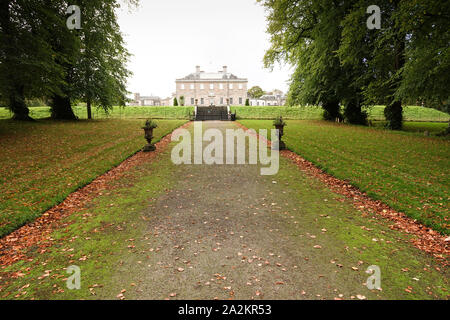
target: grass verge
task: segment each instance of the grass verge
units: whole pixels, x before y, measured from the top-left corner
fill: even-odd
[[[141,129],[142,121],[134,120],[104,120],[100,121],[61,122],[41,121],[30,123],[7,121],[0,121],[0,191],[0,237],[9,233],[28,222],[33,220],[47,210],[64,200],[68,195],[120,163],[141,149],[146,143]],[[180,120],[158,121],[159,126],[155,131],[155,143],[186,121]]]
[[[412,218],[444,234],[449,234],[449,211],[448,204],[450,176],[448,164],[450,160],[450,142],[444,139],[421,137],[416,135],[357,126],[340,125],[323,121],[289,121],[285,131],[284,140],[290,150],[300,155],[325,171],[340,179],[346,180],[375,199],[379,199],[395,209],[403,212]],[[248,128],[252,128],[256,130],[273,128],[271,121],[243,120],[241,123]]]
[[[173,174],[173,165],[171,161],[167,161],[168,155],[159,154],[152,162],[147,162],[135,167],[119,179],[111,182],[110,187],[106,192],[91,201],[87,207],[76,212],[59,223],[62,227],[55,230],[49,239],[46,239],[36,247],[27,250],[28,259],[20,261],[2,270],[0,274],[0,298],[5,299],[96,299],[115,298],[123,288],[123,283],[115,283],[114,278],[124,259],[138,251],[138,245],[147,217],[141,212],[170,187],[176,178]],[[69,275],[66,270],[71,265],[79,266],[81,270],[81,290],[69,290],[66,286],[66,281]],[[127,270],[121,278],[123,280],[133,274],[132,270]]]

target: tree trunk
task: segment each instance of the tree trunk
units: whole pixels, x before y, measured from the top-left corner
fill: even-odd
[[[13,67],[11,66],[10,57],[17,55],[11,43],[13,43],[14,33],[11,26],[11,19],[10,10],[11,0],[2,0],[0,3],[0,27],[2,31],[2,36],[0,39],[0,44],[4,50],[5,58],[3,62],[8,71],[8,75],[5,76],[8,79],[7,88],[5,95],[8,99],[9,105],[8,107],[13,114],[13,119],[18,120],[33,120],[29,115],[29,110],[25,102],[24,86],[18,83],[18,82],[14,76]]]
[[[87,117],[89,120],[92,119],[91,101],[90,99],[87,99]]]
[[[323,103],[324,115],[323,114],[324,120],[334,121],[337,119],[342,120],[342,116],[340,112],[340,106],[338,101],[327,101]]]
[[[388,123],[387,122],[387,127],[392,130],[401,130],[403,126],[403,110],[401,101],[392,101],[384,110],[384,114]]]
[[[388,122],[387,125],[388,128],[394,130],[401,130],[403,127],[403,109],[401,100],[396,100],[394,97],[391,102],[387,105],[384,111],[385,117]],[[394,44],[395,48],[394,65],[394,72],[396,73],[402,69],[405,63],[405,39],[401,35],[396,38]],[[393,84],[392,89],[392,94],[395,94],[401,80],[402,79],[396,79]],[[396,6],[399,6],[399,1],[396,1]],[[399,34],[399,33],[396,29],[396,33]]]
[[[26,104],[23,90],[23,86],[16,86],[14,92],[10,94],[9,101],[9,108],[13,113],[13,118],[11,119],[18,120],[26,121],[30,121],[34,120],[29,116],[29,109]]]
[[[394,98],[386,107],[384,110],[384,114],[387,121],[387,127],[392,130],[401,130],[403,127],[403,112],[402,101]],[[396,49],[396,53],[394,65],[395,72],[398,72],[404,66],[405,62],[404,54],[405,48],[405,44],[403,40],[400,40],[397,44]],[[393,94],[396,90],[400,81],[401,80],[397,80],[394,84],[392,90]]]
[[[72,109],[70,99],[67,97],[60,96],[58,95],[54,95],[51,100],[51,118],[57,120],[77,120],[77,118],[74,113]]]
[[[362,108],[359,99],[355,98],[356,99],[352,99],[346,103],[344,110],[344,117],[348,123],[352,124],[367,125],[367,113],[362,111]]]

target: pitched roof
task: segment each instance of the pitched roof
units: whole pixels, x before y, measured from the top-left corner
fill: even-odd
[[[156,96],[141,96],[140,95],[139,100],[160,100],[160,97]]]
[[[277,96],[273,95],[264,95],[260,97],[259,100],[267,100],[265,101],[272,100],[277,100]]]
[[[183,78],[177,79],[178,80],[241,80],[245,81],[248,79],[243,78],[239,78],[235,75],[231,73],[225,73],[221,71],[220,71],[216,73],[208,72],[200,72],[192,73]]]

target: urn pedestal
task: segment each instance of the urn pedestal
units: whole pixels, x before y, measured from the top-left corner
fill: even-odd
[[[143,129],[145,133],[145,139],[146,139],[148,144],[143,148],[144,153],[145,152],[151,152],[156,150],[156,146],[152,143],[153,135],[153,128],[148,128],[144,127]]]
[[[282,140],[282,136],[284,135],[284,125],[275,125],[275,127],[278,131],[278,149],[280,150],[284,150],[286,149],[286,145],[285,144]],[[276,148],[275,144],[272,149]]]

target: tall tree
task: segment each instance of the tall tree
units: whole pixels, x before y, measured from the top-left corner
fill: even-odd
[[[412,0],[402,2],[399,12],[396,17],[400,32],[407,35],[405,64],[402,73],[403,77],[396,94],[398,98],[422,102],[426,106],[450,113],[450,92],[449,88],[450,78],[450,1],[431,0],[425,1]]]
[[[52,97],[52,117],[56,119],[75,119],[71,104],[74,100],[86,102],[88,119],[92,119],[92,105],[100,106],[106,111],[116,104],[124,105],[126,100],[126,79],[130,73],[125,67],[129,54],[125,48],[124,43],[117,20],[116,11],[119,6],[119,0],[74,0],[69,3],[80,7],[81,11],[81,29],[70,30],[66,28],[59,34],[62,38],[55,41],[60,45],[57,50],[63,58],[59,62],[65,71],[65,83],[60,89],[61,94],[57,94]],[[76,37],[77,41],[64,41],[71,37]],[[135,0],[127,3],[137,3]]]
[[[51,31],[51,35],[47,40],[52,47],[56,54],[55,62],[63,71],[63,75],[64,81],[60,83],[50,96],[51,117],[54,119],[65,120],[73,120],[78,119],[73,111],[71,104],[75,91],[73,84],[76,78],[77,73],[76,66],[77,61],[81,52],[81,45],[78,30],[68,30],[66,23],[66,11],[69,6],[68,1],[61,1],[57,2],[50,0],[46,0],[46,9],[54,13],[52,17],[45,24],[46,28]]]
[[[363,92],[365,103],[370,104],[383,103],[387,105],[385,109],[385,116],[388,122],[387,127],[397,130],[402,129],[403,117],[402,99],[396,93],[401,83],[403,77],[402,73],[405,62],[405,55],[406,33],[402,31],[398,23],[397,16],[400,9],[401,0],[387,0],[377,1],[381,11],[381,29],[370,30],[365,26],[368,18],[367,9],[373,3],[369,0],[360,0],[355,2],[351,11],[345,18],[343,22],[342,42],[338,52],[344,66],[351,66],[357,70],[359,75],[358,80],[364,88]]]
[[[296,67],[291,79],[291,83],[288,95],[288,104],[321,104],[324,110],[324,119],[331,120],[344,117],[340,114],[341,105],[344,104],[344,115],[350,123],[365,123],[366,115],[361,109],[361,90],[353,80],[353,71],[349,66],[343,67],[336,52],[339,47],[342,28],[340,24],[352,5],[354,1],[330,1],[320,0],[316,1],[300,0],[293,1],[287,0],[259,0],[269,10],[269,23],[268,32],[271,36],[271,48],[265,53],[265,66],[272,67],[275,62],[287,62]]]
[[[55,63],[56,54],[47,41],[51,32],[46,26],[47,21],[52,19],[53,13],[46,8],[44,0],[1,0],[0,5],[0,96],[6,106],[12,111],[14,120],[31,120],[26,102],[26,98],[42,97],[53,92],[63,80],[62,71],[59,65]]]
[[[82,15],[90,19],[84,19],[83,27],[79,32],[81,43],[81,53],[77,62],[77,77],[74,84],[77,89],[75,96],[82,101],[86,102],[87,108],[88,119],[92,118],[91,106],[95,105],[102,108],[106,111],[110,109],[115,104],[124,105],[126,100],[126,80],[130,73],[125,67],[129,54],[125,47],[122,35],[117,20],[116,10],[120,7],[117,0],[106,0],[100,1],[84,0],[79,2],[82,9]]]

